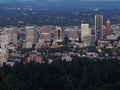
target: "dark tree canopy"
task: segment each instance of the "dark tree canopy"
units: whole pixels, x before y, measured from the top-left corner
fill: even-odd
[[[7,66],[5,63],[0,69],[0,90],[120,90],[120,61],[116,60],[118,59],[100,60],[94,60],[86,58],[81,58],[75,57],[73,61],[71,62],[61,61],[59,60],[54,62],[50,64],[46,63],[39,64],[39,63],[32,62],[24,64],[23,62],[19,63],[16,62],[14,66],[13,67]]]

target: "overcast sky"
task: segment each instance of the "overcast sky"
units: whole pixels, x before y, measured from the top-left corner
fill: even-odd
[[[20,2],[24,3],[31,4],[29,3],[34,4],[44,5],[47,4],[48,5],[52,3],[57,5],[60,4],[65,4],[69,5],[73,4],[77,4],[82,1],[116,1],[120,1],[120,0],[0,0],[0,3],[13,3],[11,4],[18,3],[22,3]],[[89,3],[90,2],[88,2],[88,3]]]
[[[2,5],[6,4],[11,5],[22,5],[20,6],[24,5],[22,6],[26,5],[30,6],[28,5],[32,5],[35,6],[33,5],[45,7],[47,6],[52,7],[52,6],[55,7],[53,6],[58,7],[72,7],[70,6],[75,7],[112,7],[110,6],[114,7],[114,6],[118,7],[120,3],[118,2],[113,2],[109,4],[107,3],[103,3],[103,2],[100,4],[99,5],[99,1],[120,1],[120,0],[0,0],[0,4],[4,4]],[[98,1],[98,3],[96,2],[92,3],[94,2],[88,2],[91,1]],[[80,2],[83,1],[85,2]]]
[[[55,1],[53,2],[58,1],[120,1],[120,0],[0,0],[0,2],[9,1],[13,2],[14,1],[23,1],[21,2],[28,1],[28,2],[31,1],[42,1],[40,2],[45,1]]]

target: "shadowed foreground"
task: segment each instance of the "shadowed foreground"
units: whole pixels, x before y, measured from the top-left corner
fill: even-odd
[[[21,62],[22,63],[17,63],[12,67],[8,66],[4,64],[3,67],[0,68],[0,90],[120,90],[120,61],[116,60],[117,59],[103,60],[93,60],[86,58],[81,58],[83,59],[77,58],[73,58],[75,59],[71,62],[59,61],[54,61],[54,62],[50,64],[46,63],[41,64],[33,62],[24,64]]]

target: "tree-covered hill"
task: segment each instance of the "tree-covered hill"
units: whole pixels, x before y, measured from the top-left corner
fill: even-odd
[[[102,60],[93,60],[86,58],[81,58],[83,59],[77,58],[73,58],[75,59],[71,62],[59,61],[54,61],[52,64],[44,63],[41,64],[33,62],[24,64],[23,62],[19,63],[17,63],[12,67],[8,66],[4,64],[3,67],[0,68],[0,90],[120,90],[120,61],[116,60],[118,59]]]

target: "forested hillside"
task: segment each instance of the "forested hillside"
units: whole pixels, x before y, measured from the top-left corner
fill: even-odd
[[[49,64],[47,62],[41,64],[33,62],[24,64],[23,62],[19,63],[17,63],[12,67],[8,66],[4,64],[3,67],[0,68],[0,90],[120,90],[120,61],[116,60],[118,59],[102,60],[93,60],[86,58],[81,58],[83,59],[77,58],[73,58],[75,59],[71,62],[59,61],[54,61],[53,63]]]

